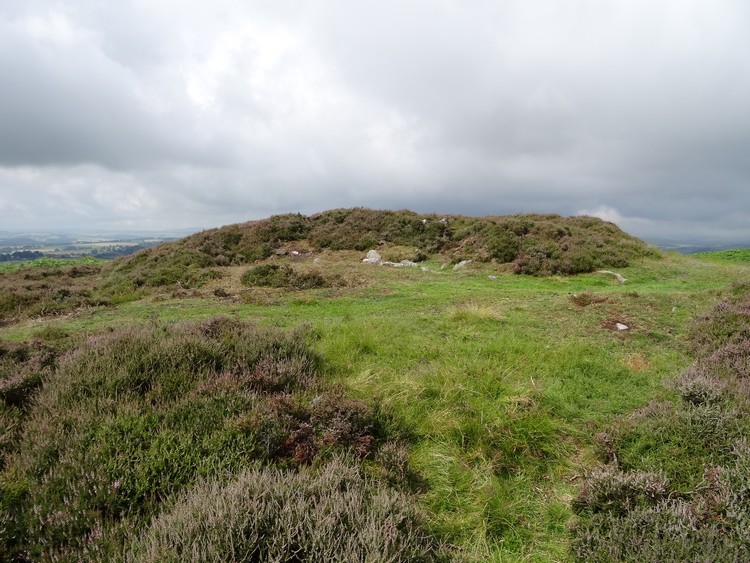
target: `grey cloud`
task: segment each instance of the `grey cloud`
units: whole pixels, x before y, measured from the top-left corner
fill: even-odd
[[[7,78],[0,92],[0,167],[0,200],[29,210],[18,223],[43,223],[54,207],[33,206],[27,193],[58,203],[72,223],[97,220],[202,227],[287,211],[306,212],[351,205],[476,214],[497,214],[535,211],[564,213],[604,209],[636,231],[739,232],[748,225],[750,164],[750,6],[738,0],[661,2],[598,0],[554,1],[400,2],[385,0],[376,4],[338,0],[296,2],[122,2],[114,5],[86,0],[57,2],[37,1],[0,8],[0,73]],[[48,19],[56,14],[75,28],[76,39],[62,44],[28,33],[28,17]],[[20,179],[12,171],[25,167],[40,172],[38,180]]]
[[[3,124],[3,133],[0,137],[0,162],[6,166],[29,165],[49,165],[93,163],[120,169],[149,165],[160,161],[193,160],[207,164],[221,161],[220,154],[205,150],[205,141],[195,137],[189,126],[171,116],[149,111],[137,98],[138,78],[97,51],[78,45],[44,45],[32,41],[14,26],[0,22],[0,74],[6,78],[0,93],[0,120]]]

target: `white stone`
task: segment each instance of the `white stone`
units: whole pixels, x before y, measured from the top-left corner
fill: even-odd
[[[370,250],[368,253],[366,258],[361,261],[365,263],[376,264],[382,264],[382,258],[380,254],[375,250]]]
[[[614,276],[617,281],[619,284],[623,284],[627,281],[625,277],[618,273],[612,271],[606,270],[600,270],[595,273],[605,274]]]

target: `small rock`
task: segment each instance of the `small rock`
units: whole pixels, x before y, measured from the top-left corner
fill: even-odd
[[[675,305],[673,308],[672,306],[672,312],[674,313],[678,311],[678,309]]]
[[[497,278],[498,277],[494,275],[490,275],[487,277],[491,280],[496,280]]]
[[[453,266],[453,271],[458,270],[465,269],[467,265],[471,263],[473,261],[471,260],[463,260]]]
[[[370,250],[368,253],[366,258],[362,260],[363,263],[378,264],[382,264],[382,258],[380,254],[375,250]]]
[[[320,257],[316,257],[313,261],[314,264],[319,265],[322,263],[322,259]]]
[[[301,253],[295,250],[293,250],[292,252],[291,250],[291,255],[295,256],[299,256],[300,254]]]
[[[421,269],[424,272],[428,272],[430,271],[429,268],[422,266]]]
[[[624,331],[629,330],[629,327],[626,325],[622,323],[618,322],[616,322],[615,325],[618,331]]]
[[[283,256],[287,254],[287,250],[284,248],[278,248],[273,250],[273,254],[279,256]]]
[[[600,270],[595,273],[605,274],[614,276],[618,283],[623,284],[627,281],[625,277],[620,274],[612,271],[606,270]]]
[[[400,262],[401,266],[410,267],[418,267],[418,264],[415,262],[408,260],[403,260]]]

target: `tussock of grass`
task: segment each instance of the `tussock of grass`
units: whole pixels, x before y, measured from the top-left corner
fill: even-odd
[[[494,305],[485,305],[475,302],[471,302],[451,308],[450,314],[451,318],[457,320],[487,320],[502,321],[505,317],[500,306]]]

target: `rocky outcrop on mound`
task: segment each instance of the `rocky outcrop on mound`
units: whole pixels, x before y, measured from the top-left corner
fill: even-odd
[[[383,266],[390,266],[399,268],[404,267],[418,267],[418,263],[408,260],[403,260],[399,262],[385,261],[376,250],[370,250],[368,253],[366,258],[361,261],[364,263]]]

